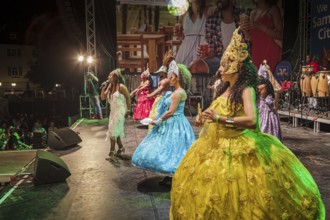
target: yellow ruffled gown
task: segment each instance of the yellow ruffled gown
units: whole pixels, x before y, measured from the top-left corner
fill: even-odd
[[[171,194],[171,202],[170,219],[192,220],[190,219],[211,220],[221,219],[226,220],[243,220],[290,219],[295,220],[312,219],[310,220],[325,219],[325,209],[317,185],[309,172],[288,148],[283,145],[276,137],[256,131],[242,128],[229,128],[222,124],[212,123],[205,123],[200,133],[200,137],[192,145],[178,167],[173,178]],[[228,108],[227,98],[219,97],[211,104],[211,108],[216,110],[221,116],[241,116],[245,114],[241,105],[236,115]]]

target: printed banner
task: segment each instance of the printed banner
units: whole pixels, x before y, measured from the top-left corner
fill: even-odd
[[[322,59],[327,57],[327,54],[329,54],[330,48],[330,0],[313,0],[311,6],[312,17],[311,22],[311,33],[310,31],[311,39],[311,51],[312,55],[319,57],[320,65],[325,67],[328,65],[323,63]]]

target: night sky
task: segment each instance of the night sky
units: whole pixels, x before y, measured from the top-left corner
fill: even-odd
[[[70,84],[80,80],[81,76],[79,75],[82,71],[78,64],[76,59],[78,54],[83,51],[86,44],[84,39],[77,39],[77,35],[71,31],[70,26],[66,21],[61,11],[63,11],[60,6],[63,1],[49,0],[45,1],[41,0],[26,1],[22,0],[12,0],[5,4],[8,6],[1,8],[0,25],[0,43],[19,44],[35,45],[38,49],[40,60],[44,71],[50,78],[54,78],[55,83],[63,83]],[[15,33],[18,39],[8,39],[9,33]],[[81,20],[76,22],[84,22],[84,16]],[[84,8],[84,1],[81,1],[82,5]]]

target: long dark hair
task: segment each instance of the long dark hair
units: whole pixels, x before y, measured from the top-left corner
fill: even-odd
[[[237,104],[243,104],[242,95],[243,90],[247,87],[252,87],[256,92],[257,79],[258,75],[257,74],[257,69],[252,63],[249,57],[243,63],[243,65],[239,73],[238,72],[239,76],[235,83],[232,87],[231,92],[228,98],[229,101],[230,99],[230,107],[235,113],[238,107]],[[226,82],[222,81],[220,85],[217,89],[217,97],[224,93],[230,85],[229,82]]]
[[[261,85],[265,84],[266,85],[267,95],[271,95],[274,99],[275,98],[275,94],[273,86],[269,80],[265,78],[261,77],[259,77],[257,83],[258,86]]]
[[[206,8],[206,1],[204,0],[197,0],[198,8],[199,12],[199,16],[201,19]],[[193,14],[193,10],[191,6],[190,6],[188,10],[189,16],[191,18]]]

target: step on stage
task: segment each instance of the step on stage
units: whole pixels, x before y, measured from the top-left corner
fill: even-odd
[[[302,111],[294,110],[290,111],[286,110],[279,110],[278,113],[281,117],[282,118],[283,118],[287,117],[292,118],[292,126],[295,127],[299,127],[299,124],[303,122],[304,121],[308,121],[313,124],[313,128],[315,133],[321,132],[320,127],[321,124],[325,124],[330,125],[330,118],[328,112],[323,112],[322,114],[311,111]],[[326,132],[330,132],[327,128]]]

